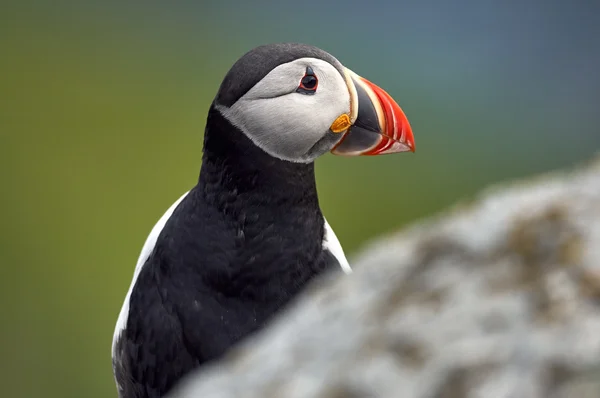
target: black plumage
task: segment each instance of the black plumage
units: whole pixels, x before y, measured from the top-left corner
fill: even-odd
[[[216,110],[213,104],[210,109],[206,127],[202,165],[198,183],[177,207],[161,232],[153,251],[140,272],[130,298],[128,322],[116,344],[115,375],[123,397],[160,397],[191,369],[218,357],[239,340],[260,328],[296,295],[307,282],[328,268],[339,268],[338,262],[330,252],[323,249],[324,221],[317,196],[313,163],[292,163],[269,156],[255,145]],[[244,87],[237,88],[236,96],[248,89]],[[230,87],[225,93],[236,92]]]

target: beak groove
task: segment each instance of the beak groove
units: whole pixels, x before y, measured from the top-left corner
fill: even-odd
[[[401,108],[386,91],[376,85],[348,70],[348,82],[353,104],[357,104],[352,111],[357,113],[351,118],[354,122],[345,133],[337,145],[330,151],[334,154],[346,156],[377,155],[404,152],[415,152],[415,146],[413,134],[409,121]]]

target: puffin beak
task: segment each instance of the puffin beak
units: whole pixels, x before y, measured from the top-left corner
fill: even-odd
[[[412,130],[407,118],[398,104],[381,88],[351,71],[346,69],[346,81],[351,95],[351,108],[350,115],[344,114],[337,118],[330,128],[332,132],[344,134],[339,142],[330,152],[336,155],[350,156],[387,154],[411,151],[415,153],[415,145]]]

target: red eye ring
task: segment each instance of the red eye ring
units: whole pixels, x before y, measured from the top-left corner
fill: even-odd
[[[313,94],[316,92],[318,85],[318,80],[311,67],[307,67],[306,72],[300,82],[297,92],[305,94]]]
[[[318,85],[318,79],[313,75],[305,75],[301,81],[300,84],[299,88],[300,87],[307,90],[315,91]]]

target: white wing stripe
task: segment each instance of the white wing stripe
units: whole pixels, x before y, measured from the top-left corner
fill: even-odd
[[[347,274],[352,273],[352,270],[346,258],[342,247],[338,239],[333,230],[325,218],[325,234],[323,242],[323,248],[329,250],[332,254],[338,261],[343,271]]]
[[[178,205],[185,197],[190,192],[188,191],[179,198],[164,214],[155,225],[151,231],[144,244],[137,262],[134,272],[133,278],[121,309],[116,325],[113,337],[112,352],[115,357],[115,346],[119,336],[126,326],[129,312],[129,299],[136,281],[143,266],[153,250],[159,235],[168,220]]]

